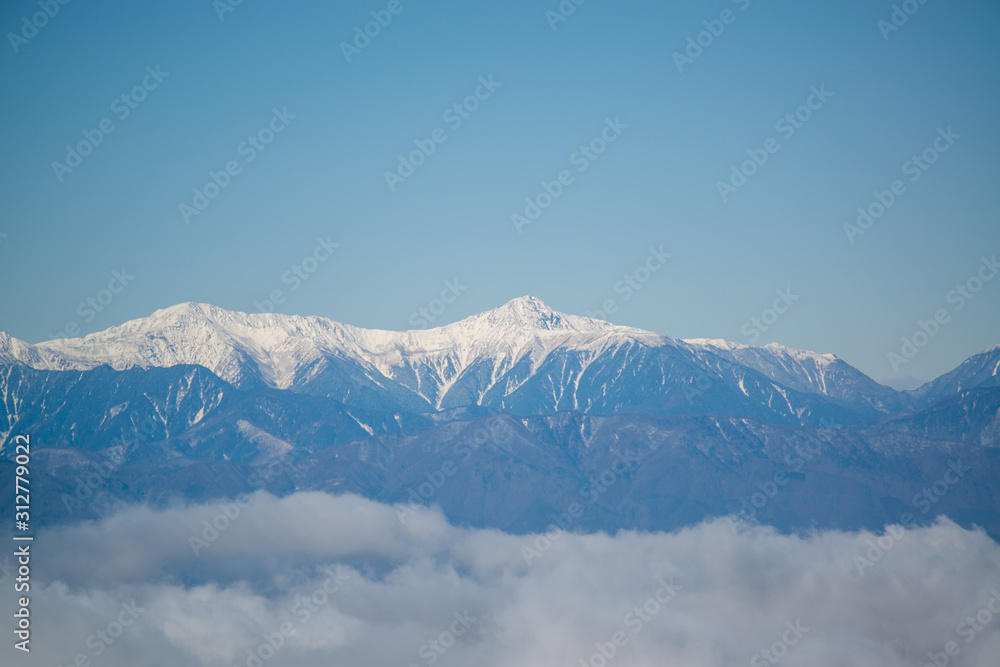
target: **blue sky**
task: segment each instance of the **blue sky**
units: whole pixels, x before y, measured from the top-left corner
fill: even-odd
[[[198,301],[246,312],[279,289],[282,312],[324,316],[360,326],[403,330],[457,278],[461,290],[432,323],[444,324],[531,293],[563,312],[584,314],[612,301],[612,321],[680,337],[717,337],[832,352],[879,379],[902,374],[928,380],[1000,340],[1000,279],[986,282],[960,307],[952,290],[981,273],[981,257],[1000,252],[997,175],[1000,6],[984,0],[956,3],[928,0],[886,39],[877,22],[891,20],[892,3],[855,0],[835,3],[729,1],[665,3],[589,0],[552,28],[558,1],[489,3],[399,1],[389,23],[348,61],[341,46],[391,3],[245,2],[222,14],[210,0],[173,3],[69,2],[35,31],[25,27],[40,4],[16,0],[0,8],[3,160],[0,164],[0,329],[34,343],[65,331],[94,332],[182,301]],[[518,231],[510,216],[519,213],[565,170],[572,179],[538,218]],[[898,180],[901,194],[852,244],[844,228]],[[717,184],[766,144],[776,149],[724,202]],[[941,309],[945,320],[907,362],[891,367],[888,357]],[[391,190],[384,175],[438,130],[434,152]],[[227,186],[186,222],[181,206],[231,163]],[[104,118],[115,126],[72,171],[65,170],[67,147],[89,141]],[[831,94],[791,133],[775,125],[824,86]],[[576,152],[600,137],[608,119],[619,127],[601,155]],[[707,29],[701,52],[680,70],[674,56]],[[767,314],[780,289],[798,297],[776,319]],[[938,159],[925,170],[904,164],[927,149]],[[660,246],[670,257],[656,271],[641,268]],[[447,111],[472,96],[460,126]],[[318,237],[339,247],[317,252]],[[127,286],[112,280],[124,267]]]

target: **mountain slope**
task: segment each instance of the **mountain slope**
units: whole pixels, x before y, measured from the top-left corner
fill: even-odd
[[[239,390],[200,366],[180,365],[169,368],[131,369],[119,372],[105,366],[89,371],[40,371],[19,366],[0,367],[0,454],[8,454],[12,434],[28,433],[43,447],[70,447],[100,454],[104,459],[117,464],[134,464],[180,458],[260,464],[277,457],[300,457],[336,443],[407,427],[430,426],[430,420],[407,414],[350,409],[329,399],[270,389]]]
[[[937,440],[953,440],[977,444],[987,447],[1000,448],[1000,387],[979,386],[973,389],[963,390],[916,412],[887,417],[871,428],[871,432],[901,432]]]
[[[576,526],[585,530],[672,529],[742,510],[755,493],[764,502],[752,517],[783,529],[823,526],[876,528],[918,508],[920,521],[944,512],[963,525],[979,524],[1000,535],[1000,516],[993,502],[1000,471],[1000,388],[961,391],[929,407],[885,416],[879,410],[880,389],[832,357],[774,347],[744,349],[730,344],[682,341],[592,321],[574,321],[528,301],[429,332],[367,332],[316,318],[246,316],[195,305],[126,325],[120,341],[109,335],[36,346],[0,338],[0,473],[10,466],[12,434],[31,434],[43,523],[99,516],[118,502],[201,501],[265,488],[278,495],[298,490],[349,491],[391,503],[439,504],[454,522],[518,531],[542,529],[572,502],[586,501],[586,512]],[[953,463],[972,468],[924,513],[918,494],[941,478]],[[201,364],[155,365],[179,358],[215,364],[241,383],[236,387]],[[88,365],[90,370],[38,370],[29,365]],[[861,388],[858,402],[846,401],[840,384]],[[124,368],[96,365],[104,357]],[[4,476],[0,490],[8,489],[14,475]]]
[[[543,531],[575,502],[584,509],[568,530],[675,530],[716,516],[741,515],[739,521],[765,523],[786,531],[833,527],[847,530],[878,529],[908,513],[924,524],[943,512],[961,525],[980,525],[993,535],[1000,535],[1000,516],[995,501],[1000,471],[1000,449],[960,443],[941,443],[910,434],[865,432],[776,425],[749,419],[700,416],[590,415],[571,413],[518,417],[506,414],[451,421],[432,427],[408,428],[335,443],[313,451],[257,462],[220,457],[217,451],[200,450],[205,457],[127,461],[100,475],[105,459],[83,449],[40,447],[35,455],[39,523],[50,524],[104,513],[118,501],[168,505],[180,498],[201,502],[261,489],[280,496],[300,489],[353,494],[400,505],[400,521],[406,521],[406,507],[437,504],[454,523],[520,532]],[[962,475],[931,503],[921,495],[955,465]],[[12,491],[12,462],[0,459],[0,492]],[[10,504],[0,507],[0,519],[10,519]],[[79,491],[85,478],[89,487]]]
[[[990,388],[1000,386],[1000,345],[996,345],[967,359],[955,369],[920,387],[907,393],[913,397],[919,405],[929,405],[960,392],[976,388]]]
[[[182,304],[83,338],[58,340],[32,345],[7,337],[0,339],[0,360],[45,370],[87,370],[104,364],[118,370],[200,364],[231,385],[245,389],[269,387],[322,396],[352,407],[377,411],[431,412],[478,406],[527,414],[541,414],[561,410],[607,413],[625,411],[658,414],[709,414],[751,416],[783,423],[865,422],[906,407],[905,399],[836,358],[774,346],[756,348],[706,341],[684,341],[606,322],[558,313],[534,297],[522,297],[491,311],[433,330],[397,332],[362,329],[316,317],[237,313],[202,304]]]
[[[708,351],[731,362],[756,370],[777,383],[804,392],[820,394],[846,407],[856,410],[867,408],[870,415],[900,412],[913,406],[904,394],[880,384],[832,354],[822,354],[790,348],[774,343],[759,347],[745,345],[723,340],[694,339],[684,341],[696,349]]]

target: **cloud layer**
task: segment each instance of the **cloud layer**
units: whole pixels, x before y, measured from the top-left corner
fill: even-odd
[[[436,511],[420,510],[401,523],[394,508],[352,496],[301,493],[280,499],[261,493],[239,504],[194,506],[160,511],[131,506],[102,521],[61,528],[39,536],[33,548],[32,653],[27,661],[6,642],[0,649],[0,663],[70,665],[80,657],[101,666],[373,666],[476,665],[485,667],[789,665],[900,665],[951,664],[993,666],[1000,649],[1000,585],[1000,547],[982,532],[965,530],[945,520],[921,529],[891,528],[885,534],[826,532],[806,536],[780,535],[767,528],[733,530],[728,521],[716,521],[671,534],[518,535],[453,527]],[[4,614],[14,611],[11,594],[0,601]]]

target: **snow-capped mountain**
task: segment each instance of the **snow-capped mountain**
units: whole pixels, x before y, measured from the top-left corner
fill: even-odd
[[[9,465],[14,434],[31,433],[39,494],[46,522],[96,516],[116,502],[200,500],[254,491],[265,474],[267,491],[278,494],[304,489],[353,492],[392,503],[437,502],[452,520],[513,530],[540,530],[587,489],[615,474],[580,525],[588,529],[670,529],[746,508],[747,498],[783,478],[780,494],[755,516],[778,527],[879,527],[911,508],[914,496],[957,459],[972,471],[934,507],[955,519],[1000,534],[1000,514],[983,506],[995,495],[1000,465],[1000,398],[996,384],[998,347],[976,356],[914,395],[881,386],[838,358],[774,345],[754,347],[718,340],[684,340],[553,311],[537,299],[526,297],[438,329],[399,332],[367,330],[315,317],[242,314],[202,304],[182,304],[86,337],[31,345],[0,333],[0,470]],[[0,491],[12,493],[13,474],[0,475]]]
[[[740,344],[718,339],[688,339],[686,343],[738,364],[757,370],[775,382],[801,391],[821,394],[846,405],[862,402],[877,412],[895,412],[911,406],[904,395],[889,387],[880,384],[863,373],[832,354],[821,354],[789,348],[776,343],[770,343],[761,347]]]
[[[288,389],[311,364],[325,356],[338,355],[377,370],[383,376],[399,375],[403,357],[432,365],[445,356],[458,362],[454,369],[441,368],[442,377],[451,377],[478,358],[496,358],[500,368],[512,359],[544,353],[563,343],[581,347],[608,334],[658,336],[596,320],[555,313],[535,298],[525,297],[483,314],[437,329],[400,332],[361,329],[322,318],[266,314],[248,314],[228,311],[206,304],[184,303],[82,338],[57,340],[31,345],[6,336],[0,340],[0,357],[45,370],[85,370],[105,364],[119,370],[135,367],[166,367],[182,364],[200,364],[236,386],[257,380],[276,388]],[[427,388],[426,398],[433,396],[433,390]]]
[[[958,392],[979,388],[994,388],[1000,386],[1000,345],[996,345],[967,359],[953,370],[908,393],[923,405],[928,405],[947,398]]]
[[[414,413],[480,406],[531,415],[563,410],[605,413],[625,411],[658,414],[714,414],[755,416],[790,423],[818,423],[820,419],[854,422],[897,410],[905,404],[900,394],[878,384],[836,357],[776,346],[750,347],[719,341],[683,341],[650,332],[556,312],[534,297],[522,297],[490,311],[435,329],[399,332],[363,329],[317,317],[238,313],[203,304],[184,303],[83,338],[57,340],[31,345],[6,336],[0,340],[0,359],[42,370],[88,370],[105,364],[116,370],[184,365],[201,365],[237,388],[268,387],[324,396],[349,406],[370,408],[387,406]]]

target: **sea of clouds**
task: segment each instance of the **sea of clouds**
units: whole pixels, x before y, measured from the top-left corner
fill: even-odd
[[[401,523],[395,508],[353,496],[303,492],[280,499],[260,492],[241,505],[216,503],[163,510],[127,506],[104,520],[56,528],[40,534],[32,546],[31,655],[15,651],[11,634],[0,648],[0,663],[55,666],[372,667],[449,666],[508,667],[794,665],[810,666],[957,665],[995,667],[1000,662],[1000,575],[1000,546],[981,531],[964,529],[945,519],[925,528],[894,528],[883,534],[828,531],[785,536],[765,527],[737,527],[722,519],[672,533],[518,535],[452,526],[437,510],[420,509]],[[17,563],[8,559],[0,606],[5,615],[15,610],[11,581]]]

